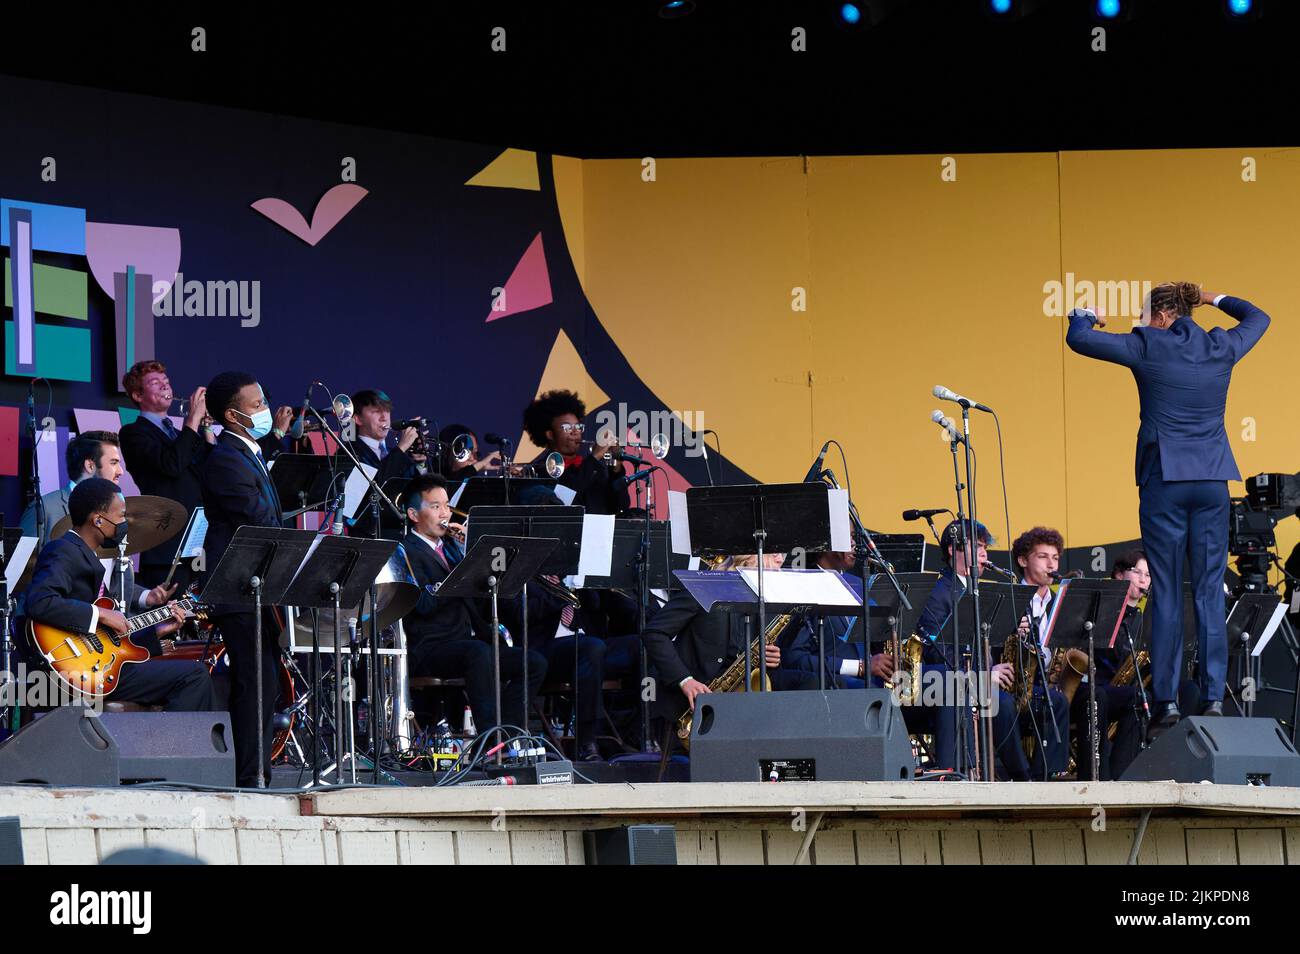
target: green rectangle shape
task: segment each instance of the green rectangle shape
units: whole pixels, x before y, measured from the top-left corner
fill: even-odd
[[[23,376],[39,376],[57,380],[91,382],[91,340],[88,328],[55,325],[36,323],[35,328],[35,359],[36,374]],[[5,341],[5,374],[17,375],[15,368],[15,332],[14,321],[5,321],[4,335]]]
[[[88,278],[87,273],[75,270],[35,263],[33,267],[33,285],[35,312],[87,321],[87,308]],[[10,259],[4,258],[4,304],[12,308],[12,285]]]
[[[121,425],[124,427],[138,419],[141,413],[139,409],[135,408],[119,407],[118,409]]]

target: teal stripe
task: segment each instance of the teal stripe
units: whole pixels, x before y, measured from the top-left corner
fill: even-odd
[[[129,369],[135,362],[134,352],[135,344],[135,266],[128,265],[126,275],[126,302],[125,317],[126,323],[125,346],[125,359],[124,366]]]

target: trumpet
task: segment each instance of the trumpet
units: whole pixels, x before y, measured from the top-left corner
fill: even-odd
[[[463,529],[452,528],[450,519],[446,518],[439,521],[439,526],[443,528],[450,536],[458,542],[464,543],[465,539],[465,534]],[[460,512],[453,509],[454,514]]]

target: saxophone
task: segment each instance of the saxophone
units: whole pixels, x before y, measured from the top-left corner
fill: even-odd
[[[1128,656],[1111,681],[1111,686],[1124,686],[1133,682],[1135,678],[1137,667],[1147,671],[1149,662],[1149,654],[1145,649],[1137,653],[1136,663],[1132,652]],[[1144,676],[1144,685],[1150,682],[1150,676],[1148,671]]]
[[[1012,666],[1012,686],[1008,691],[1015,701],[1017,712],[1022,713],[1027,709],[1030,699],[1040,657],[1036,646],[1025,644],[1022,652],[1027,658],[1025,665],[1021,667],[1022,640],[1018,632],[1009,635],[1005,640],[1000,662]]]
[[[885,646],[884,653],[895,661],[895,675],[883,685],[887,689],[894,690],[897,685],[896,694],[900,705],[915,705],[920,703],[922,675],[922,656],[924,644],[920,636],[913,634],[903,641],[896,632]]]
[[[1082,650],[1071,648],[1056,650],[1049,667],[1048,682],[1057,686],[1058,690],[1066,697],[1067,703],[1071,703],[1083,677],[1088,673],[1088,654]]]
[[[756,691],[770,689],[770,680],[767,675],[763,657],[765,646],[774,644],[795,617],[795,613],[787,613],[776,616],[769,621],[763,634],[755,639],[750,650],[751,659],[758,664],[751,671],[751,687]],[[728,668],[710,682],[707,688],[714,693],[739,691],[744,686],[745,654],[741,652]],[[690,708],[677,720],[677,736],[684,748],[688,749],[693,722],[694,709]]]

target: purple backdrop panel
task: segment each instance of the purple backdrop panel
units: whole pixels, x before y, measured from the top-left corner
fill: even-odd
[[[8,217],[8,243],[11,249],[11,274],[14,323],[14,374],[36,375],[35,322],[33,263],[33,231],[31,211],[26,209],[12,209]]]

